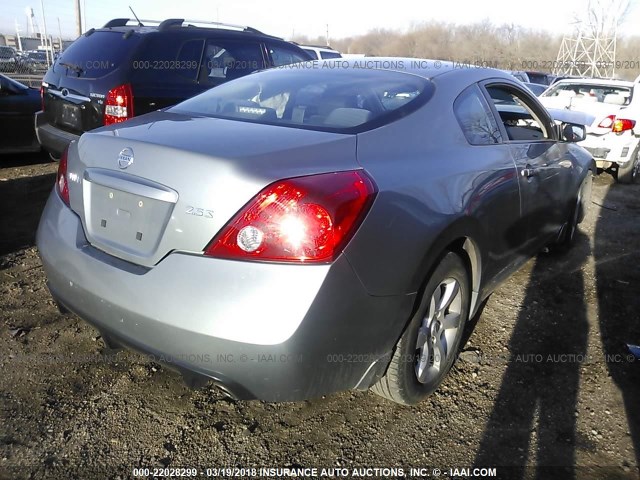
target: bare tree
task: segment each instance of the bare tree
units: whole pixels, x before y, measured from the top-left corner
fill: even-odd
[[[562,42],[562,37],[547,31],[527,29],[514,24],[495,25],[487,19],[470,25],[460,25],[438,22],[415,24],[406,32],[401,32],[383,29],[372,30],[363,35],[332,40],[332,46],[343,53],[356,53],[378,56],[395,56],[436,59],[463,62],[478,63],[482,62],[486,65],[512,70],[528,70],[551,71]],[[631,4],[640,0],[590,0],[593,18],[600,18],[601,32],[605,29],[606,22],[620,21],[629,13]],[[618,58],[625,61],[625,67],[619,70],[620,76],[631,79],[635,78],[640,72],[638,66],[638,57],[640,53],[640,37],[631,37],[620,40]],[[297,35],[294,40],[304,44],[323,44],[324,37],[313,38]],[[614,2],[620,14],[612,14]]]
[[[618,27],[625,21],[632,8],[632,0],[588,0],[587,8],[575,14],[575,20],[584,22],[589,25],[592,34],[596,37],[615,35]]]

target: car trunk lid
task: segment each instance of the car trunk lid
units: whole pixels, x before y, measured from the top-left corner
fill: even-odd
[[[173,250],[200,254],[215,235],[233,216],[263,188],[276,180],[298,176],[359,168],[356,159],[356,136],[258,124],[248,122],[187,116],[163,112],[157,112],[125,122],[117,127],[110,127],[83,135],[77,147],[77,154],[70,155],[69,172],[71,195],[71,207],[81,216],[88,241],[94,246],[112,255],[137,264],[152,267]]]

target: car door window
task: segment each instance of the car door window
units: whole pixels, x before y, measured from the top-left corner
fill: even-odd
[[[268,49],[272,59],[273,66],[277,67],[306,61],[309,59],[305,58],[297,52],[293,50],[283,47],[271,45],[267,45]]]
[[[198,79],[200,84],[211,86],[215,86],[230,80],[244,76],[257,70],[265,68],[265,62],[259,42],[249,42],[218,39],[207,41]]]
[[[454,113],[467,140],[472,145],[489,145],[503,142],[499,127],[489,106],[476,85],[466,89],[454,102]]]
[[[504,127],[509,141],[535,141],[554,140],[552,124],[543,110],[537,108],[524,92],[510,85],[490,85],[485,88]]]

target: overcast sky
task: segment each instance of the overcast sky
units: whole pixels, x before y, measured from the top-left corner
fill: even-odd
[[[330,38],[338,38],[366,33],[373,28],[386,28],[403,31],[423,22],[433,21],[468,23],[488,19],[497,24],[512,23],[531,28],[563,33],[571,29],[569,25],[577,11],[586,5],[586,0],[519,0],[452,1],[432,0],[379,0],[375,2],[358,0],[327,0],[307,2],[288,0],[261,1],[257,0],[181,0],[177,1],[153,0],[80,0],[86,16],[86,29],[101,26],[112,18],[131,16],[128,6],[132,5],[140,19],[185,18],[228,22],[252,26],[267,33],[287,38],[301,33],[310,37],[324,36],[328,24]],[[43,0],[48,34],[57,37],[59,33],[58,21],[63,38],[75,38],[75,0]],[[1,9],[0,33],[15,33],[16,20],[23,36],[27,31],[27,16],[25,12],[29,7],[33,8],[37,25],[42,26],[41,0],[0,0],[3,4]],[[640,15],[639,0],[633,0],[635,7],[622,28],[624,34],[640,34]]]

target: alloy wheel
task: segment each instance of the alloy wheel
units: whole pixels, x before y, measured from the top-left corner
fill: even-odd
[[[420,383],[427,383],[444,374],[444,369],[450,356],[454,354],[453,347],[460,324],[462,304],[462,294],[460,285],[455,278],[445,278],[436,288],[431,296],[429,306],[419,329],[416,344],[416,357],[415,372],[417,379]]]

